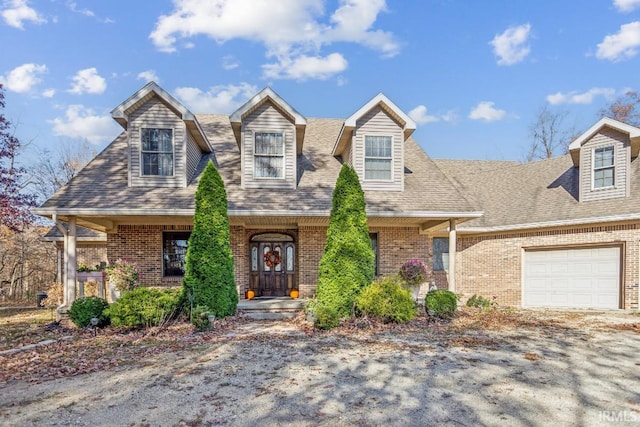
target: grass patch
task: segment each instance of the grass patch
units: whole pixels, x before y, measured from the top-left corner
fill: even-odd
[[[40,309],[34,308],[30,309],[18,308],[4,308],[0,310],[0,351],[35,343],[49,339],[58,339],[58,334],[44,329],[43,326],[55,320],[55,312],[49,309]]]

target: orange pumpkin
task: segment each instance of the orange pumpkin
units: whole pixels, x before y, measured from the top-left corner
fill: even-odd
[[[254,298],[255,296],[255,295],[254,291],[250,290],[246,291],[246,299],[248,299],[250,300]]]
[[[293,299],[297,299],[299,296],[299,291],[294,289],[290,291],[290,297]]]

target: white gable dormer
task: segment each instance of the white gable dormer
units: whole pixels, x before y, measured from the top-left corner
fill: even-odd
[[[629,197],[631,189],[630,175],[631,161],[637,157],[640,150],[640,129],[636,127],[610,118],[604,117],[570,144],[569,149],[574,166],[579,168],[579,202],[625,197]]]
[[[416,128],[415,122],[383,94],[380,93],[352,115],[346,119],[333,149],[333,155],[342,157],[343,161],[352,166],[357,172],[364,190],[404,191],[404,142],[413,132]]]
[[[173,188],[186,187],[196,169],[202,154],[214,151],[194,115],[178,101],[154,82],[150,82],[111,112],[112,117],[128,132],[128,186],[167,187]]]
[[[297,172],[297,155],[302,153],[303,144],[306,127],[306,118],[299,113],[270,88],[267,87],[248,101],[230,116],[230,120],[236,141],[241,153],[241,164],[242,188],[295,189],[297,184],[296,180]]]

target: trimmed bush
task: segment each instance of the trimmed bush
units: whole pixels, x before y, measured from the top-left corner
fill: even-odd
[[[368,286],[366,286],[356,300],[356,306],[359,312],[365,315],[378,318],[385,322],[405,323],[415,318],[417,312],[413,298],[410,292],[403,288],[401,280],[398,277],[390,276],[378,279]]]
[[[211,329],[211,324],[209,320],[209,313],[207,307],[200,305],[193,309],[191,316],[191,322],[195,328],[199,331],[205,331]]]
[[[91,318],[98,318],[99,320],[98,326],[105,326],[109,324],[109,318],[108,309],[109,305],[106,300],[98,297],[92,296],[93,297],[88,297],[76,299],[72,304],[70,308],[67,312],[72,322],[77,326],[82,328],[91,325]]]
[[[355,300],[363,288],[372,282],[375,272],[374,257],[367,224],[364,195],[357,175],[354,169],[344,163],[336,183],[332,198],[332,206],[326,244],[319,264],[317,294],[318,304],[316,308],[316,326],[323,329],[329,329],[338,325],[341,318],[349,318],[353,312]]]
[[[180,301],[179,289],[165,289],[161,290],[142,287],[125,293],[114,303],[107,309],[112,325],[116,326],[131,327],[148,327],[161,325],[174,318],[180,313]]]
[[[194,227],[189,239],[185,264],[185,273],[183,284],[186,296],[192,301],[193,307],[202,306],[206,307],[209,313],[220,319],[235,314],[239,298],[236,288],[234,274],[234,264],[230,242],[230,229],[227,212],[227,198],[223,182],[214,164],[210,161],[201,176],[195,198],[195,204]]]
[[[455,293],[447,290],[435,290],[427,293],[425,300],[425,308],[427,313],[431,316],[443,318],[449,318],[453,316],[457,308],[457,298]]]

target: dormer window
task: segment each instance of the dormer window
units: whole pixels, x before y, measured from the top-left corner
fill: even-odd
[[[284,178],[284,136],[282,132],[255,132],[255,139],[254,162],[254,178]]]
[[[392,136],[381,136],[365,135],[365,180],[375,180],[392,181]]]
[[[593,189],[613,187],[614,183],[615,170],[614,163],[614,148],[613,146],[594,148],[593,185]]]
[[[173,133],[173,129],[149,128],[143,128],[141,131],[141,145],[142,175],[147,176],[173,176],[174,170]]]

